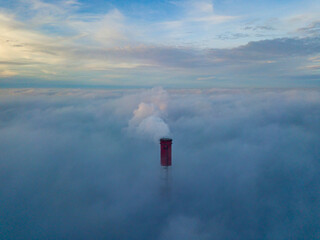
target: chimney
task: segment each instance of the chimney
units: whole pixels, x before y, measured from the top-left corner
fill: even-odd
[[[163,166],[167,167],[172,165],[171,155],[171,151],[172,139],[170,138],[162,138],[160,139],[161,151],[161,166]]]

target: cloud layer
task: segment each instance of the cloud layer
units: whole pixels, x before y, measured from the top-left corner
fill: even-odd
[[[119,3],[109,3],[99,9],[99,1],[69,1],[17,0],[10,3],[0,0],[0,86],[13,87],[35,86],[46,87],[51,84],[55,86],[174,86],[192,87],[265,86],[277,87],[282,86],[319,86],[319,63],[313,59],[320,57],[319,42],[319,13],[320,5],[313,0],[309,0],[302,6],[297,3],[260,3],[260,7],[255,4],[244,1],[236,4],[231,1],[225,3],[205,0],[199,1],[168,1],[156,10],[145,2],[146,11],[142,11],[138,2],[133,1],[126,7]],[[248,12],[249,8],[235,9],[234,5],[249,6],[256,10]],[[257,10],[265,4],[264,12]],[[280,13],[281,7],[289,9]],[[259,17],[253,12],[260,12]]]
[[[320,197],[319,193],[320,181],[319,144],[320,92],[316,90],[215,89],[199,90],[169,90],[166,106],[166,120],[173,135],[173,158],[171,192],[163,197],[158,143],[131,136],[126,130],[133,113],[143,101],[158,102],[150,92],[164,90],[95,90],[18,89],[0,91],[0,200],[0,232],[5,239],[89,239],[311,239],[320,238],[319,203]]]

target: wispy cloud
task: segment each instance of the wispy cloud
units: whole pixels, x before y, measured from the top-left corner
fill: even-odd
[[[197,80],[199,81],[203,81],[215,79],[215,76],[207,76],[205,77],[198,77]]]
[[[10,77],[18,75],[18,73],[10,70],[0,70],[0,78],[3,77]]]
[[[304,34],[310,35],[313,36],[320,36],[320,21],[315,21],[317,22],[312,22],[312,23],[305,27],[303,27],[299,29],[298,30],[298,31],[303,33]]]
[[[312,65],[304,67],[307,69],[314,70],[320,70],[320,64],[318,65]]]

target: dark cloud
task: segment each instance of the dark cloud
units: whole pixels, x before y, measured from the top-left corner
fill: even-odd
[[[169,47],[155,47],[147,46],[109,49],[109,50],[98,49],[94,51],[90,51],[90,49],[76,50],[72,53],[76,56],[81,56],[87,58],[94,58],[98,57],[110,60],[123,61],[130,59],[134,62],[141,63],[143,68],[154,67],[152,68],[162,67],[169,68],[192,69],[196,71],[204,71],[208,74],[213,74],[217,72],[227,78],[233,77],[232,75],[241,72],[248,77],[254,71],[262,73],[266,73],[276,76],[281,77],[278,70],[285,75],[290,68],[292,73],[298,74],[299,70],[292,70],[298,68],[309,61],[306,57],[316,55],[320,53],[320,40],[317,36],[307,38],[278,38],[270,40],[255,41],[242,46],[230,49],[206,49],[202,50],[189,48]],[[271,63],[276,62],[268,71],[261,71],[261,63]],[[239,34],[227,36],[219,36],[222,37],[245,37],[245,35]],[[145,67],[142,63],[148,63]]]
[[[219,35],[218,34],[216,38],[219,39],[224,40],[228,40],[232,39],[232,40],[236,39],[245,38],[249,37],[251,35],[244,33],[238,33],[226,32],[226,33]]]
[[[269,40],[264,40],[252,42],[242,46],[230,49],[215,49],[199,51],[195,49],[185,48],[161,47],[148,47],[126,48],[113,49],[105,52],[97,49],[97,54],[101,54],[101,56],[106,56],[123,57],[127,58],[128,57],[140,59],[147,59],[158,64],[167,66],[194,67],[192,68],[214,65],[214,60],[223,60],[227,63],[235,61],[250,61],[275,59],[276,60],[291,57],[303,57],[316,54],[320,52],[320,39],[316,37],[311,38],[280,38]]]
[[[310,25],[302,28],[298,29],[298,32],[303,32],[301,33],[307,34],[313,36],[319,36],[320,32],[320,22],[318,21],[311,23]]]
[[[275,28],[267,25],[254,25],[256,26],[250,25],[248,25],[244,27],[244,30],[262,31],[271,31],[275,30]]]
[[[319,206],[320,132],[319,122],[320,114],[320,92],[316,90],[239,89],[177,90],[170,91],[165,120],[170,127],[173,137],[173,160],[171,189],[163,193],[163,183],[160,177],[159,148],[158,143],[127,135],[125,130],[140,102],[147,102],[154,91],[132,90],[115,91],[109,90],[50,90],[0,90],[0,232],[3,239],[209,239],[314,239],[320,238]]]
[[[320,51],[320,39],[317,37],[313,37],[311,38],[280,38],[276,39],[251,42],[246,45],[228,50],[222,49],[215,49],[211,50],[211,56],[224,59],[226,61],[231,61],[232,59],[235,61],[242,61],[249,62],[247,61],[268,60],[281,60],[286,59],[286,61],[290,61],[290,57],[296,58],[300,58],[311,55],[318,54]]]
[[[35,62],[20,62],[16,61],[18,62],[12,61],[0,61],[0,65],[28,65],[35,64]]]

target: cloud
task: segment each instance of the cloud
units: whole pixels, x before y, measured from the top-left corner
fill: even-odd
[[[320,65],[313,65],[309,66],[306,66],[307,69],[316,70],[320,69]]]
[[[10,70],[3,70],[1,71],[0,69],[0,77],[10,77],[18,75],[18,73]]]
[[[233,20],[237,17],[233,16],[219,15],[214,12],[214,6],[212,1],[210,0],[203,0],[199,1],[184,1],[180,3],[182,7],[185,11],[186,17],[181,20],[182,22],[187,23],[197,22],[201,22],[204,24],[214,24],[232,20]]]
[[[302,28],[298,29],[298,31],[303,33],[304,34],[305,34],[313,36],[319,36],[320,34],[320,22],[318,21],[314,21],[316,22],[313,22],[307,26]]]
[[[33,0],[22,4],[20,10],[22,9],[21,16],[18,14],[10,14],[5,11],[0,12],[1,32],[1,36],[0,40],[2,43],[0,48],[1,58],[1,62],[28,62],[34,65],[34,68],[28,68],[28,71],[33,70],[35,76],[40,72],[39,65],[49,65],[53,66],[57,69],[65,69],[66,65],[71,65],[72,53],[75,49],[95,49],[95,47],[88,47],[88,44],[93,44],[99,48],[120,46],[125,43],[129,42],[130,31],[125,27],[124,16],[116,9],[111,10],[105,14],[90,16],[82,16],[74,12],[73,7],[67,7],[70,5],[75,5],[67,2],[60,2],[56,4],[49,3],[38,0]],[[74,71],[76,66],[73,66],[70,70]],[[23,13],[30,13],[31,17]]]
[[[66,3],[64,4],[73,5],[81,5],[81,3],[77,0],[68,0],[64,2]]]
[[[37,82],[38,86],[44,86],[50,81],[57,86],[76,85],[107,85],[154,86],[158,84],[169,86],[214,86],[209,84],[228,86],[232,83],[238,85],[247,85],[248,78],[257,86],[271,85],[276,86],[284,84],[292,86],[288,80],[297,76],[313,74],[314,69],[304,66],[315,66],[308,59],[315,56],[319,53],[319,37],[315,34],[298,34],[304,31],[317,31],[317,15],[310,15],[307,21],[294,26],[291,34],[278,34],[283,24],[303,17],[299,15],[284,19],[242,19],[243,23],[234,15],[223,14],[211,1],[181,1],[175,2],[177,14],[171,17],[150,20],[147,25],[144,20],[138,20],[125,10],[115,7],[99,11],[99,13],[82,11],[87,6],[76,1],[51,1],[29,0],[20,1],[9,8],[2,7],[0,13],[0,59],[1,71],[8,71],[20,73],[10,79],[9,86],[19,86],[26,78]],[[211,81],[195,81],[200,76],[212,76],[217,77]],[[122,76],[111,80],[104,76]],[[225,45],[227,41],[237,41],[232,45]],[[254,34],[263,34],[267,35],[253,38]],[[276,33],[268,35],[268,31]],[[225,44],[220,47],[219,42]],[[291,81],[296,86],[297,82]],[[313,85],[319,85],[316,81]],[[274,29],[275,25],[280,27]]]
[[[198,77],[197,79],[198,81],[202,81],[214,79],[216,78],[213,76],[207,76],[205,77]]]
[[[173,157],[171,195],[164,197],[161,193],[159,154],[159,143],[131,137],[122,130],[127,127],[133,113],[142,101],[160,107],[163,94],[156,94],[159,90],[90,90],[68,89],[0,89],[0,200],[0,232],[5,239],[37,239],[51,237],[57,239],[63,238],[78,239],[210,239],[318,239],[320,226],[319,215],[319,142],[320,92],[316,89],[175,89],[167,92],[166,121],[172,131],[173,141]],[[149,115],[151,108],[137,114],[142,118]]]
[[[109,58],[121,62],[129,60],[143,64],[156,67],[159,66],[169,68],[177,67],[178,68],[202,68],[221,67],[221,65],[248,63],[256,64],[260,61],[267,62],[281,60],[290,61],[287,59],[291,57],[304,59],[304,57],[308,57],[320,53],[319,38],[280,38],[278,39],[251,42],[243,46],[229,49],[210,49],[200,50],[195,48],[179,47],[157,47],[145,45],[133,47],[113,48],[108,49],[92,50],[88,49],[76,50],[74,53],[75,56],[86,56],[90,58],[108,59]]]
[[[312,37],[308,38],[282,38],[270,40],[266,40],[251,42],[243,46],[238,47],[230,50],[226,50],[212,49],[212,56],[219,57],[227,57],[229,56],[237,61],[240,60],[249,61],[253,61],[263,59],[278,59],[292,57],[302,57],[317,54],[320,52],[320,45],[318,37]]]
[[[218,35],[217,34],[217,38],[223,40],[234,39],[245,38],[249,37],[249,34],[243,33],[234,33],[226,32],[226,33]]]

